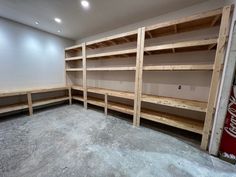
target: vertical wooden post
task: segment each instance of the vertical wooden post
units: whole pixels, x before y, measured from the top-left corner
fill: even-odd
[[[108,114],[108,95],[109,94],[105,93],[105,110],[104,110],[106,117]]]
[[[28,92],[27,95],[28,104],[29,110],[29,115],[32,116],[33,114],[32,100],[32,96],[30,92]]]
[[[66,54],[66,50],[64,50],[64,62],[65,66],[64,67],[65,81],[65,85],[67,86],[68,85],[67,74],[66,70],[67,66],[67,63],[65,59],[66,59],[67,55]]]
[[[82,46],[82,54],[83,60],[82,58],[83,62],[83,90],[84,104],[84,108],[87,109],[87,73],[86,58],[86,43],[83,43]]]
[[[209,142],[210,132],[211,132],[214,115],[215,108],[215,104],[217,99],[218,87],[220,80],[221,66],[224,58],[226,42],[229,30],[230,14],[231,10],[231,6],[225,6],[223,9],[221,21],[220,29],[217,47],[215,59],[214,68],[213,72],[212,77],[208,102],[205,119],[203,131],[201,146],[202,149],[207,150]]]
[[[136,67],[135,84],[135,90],[134,107],[134,112],[133,121],[133,125],[138,126],[140,125],[140,118],[141,106],[142,88],[142,84],[143,66],[144,51],[145,33],[145,27],[138,29],[137,49]]]
[[[69,100],[69,104],[72,105],[72,94],[71,87],[68,88]]]

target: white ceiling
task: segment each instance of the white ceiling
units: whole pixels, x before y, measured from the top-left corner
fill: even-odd
[[[205,0],[89,0],[91,6],[89,10],[83,9],[80,4],[80,0],[0,0],[0,16],[6,18],[55,34],[68,38],[75,39],[83,38],[92,35],[108,31],[133,23],[158,16],[162,14],[187,7]],[[56,16],[62,19],[62,24],[58,24],[53,21]],[[35,25],[35,21],[40,21],[39,25]],[[60,29],[61,33],[56,32]]]

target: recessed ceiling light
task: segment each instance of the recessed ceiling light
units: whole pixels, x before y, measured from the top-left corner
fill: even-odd
[[[39,25],[39,22],[37,21],[34,23],[37,25]]]
[[[56,31],[59,33],[61,33],[61,30]]]
[[[90,4],[87,0],[81,0],[81,3],[82,7],[87,8],[89,8]]]
[[[59,18],[55,18],[54,21],[58,23],[61,23],[63,21]]]

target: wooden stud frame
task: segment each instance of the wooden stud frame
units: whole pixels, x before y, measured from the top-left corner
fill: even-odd
[[[224,58],[226,45],[227,37],[228,37],[230,21],[229,22],[231,10],[231,6],[224,6],[223,10],[220,29],[216,53],[214,67],[211,83],[209,96],[207,109],[206,113],[202,140],[201,144],[201,148],[205,150],[208,148],[210,134],[211,132],[214,115],[215,110],[215,106],[217,97],[217,93],[220,80],[221,66]]]
[[[107,110],[110,109],[133,115],[133,126],[140,126],[140,117],[161,123],[191,131],[202,135],[201,149],[207,150],[209,138],[211,132],[215,106],[218,90],[219,83],[221,78],[220,74],[222,70],[222,66],[229,29],[231,6],[224,6],[226,7],[214,10],[167,22],[161,23],[125,33],[107,37],[72,47],[68,49],[75,49],[78,47],[82,47],[82,57],[75,57],[67,58],[66,61],[70,61],[82,59],[83,61],[83,68],[67,69],[67,72],[83,72],[83,86],[72,86],[72,89],[78,89],[83,91],[84,95],[84,105],[87,109],[87,91],[95,93],[104,94],[104,100],[92,100],[89,97],[89,102],[104,107],[104,111],[107,116]],[[203,102],[150,95],[142,94],[142,79],[143,71],[212,71],[212,78],[209,95],[208,102]],[[199,49],[206,50],[216,50],[216,53],[214,65],[210,64],[196,65],[185,65],[143,66],[144,53],[146,55],[161,54],[161,52],[168,53],[178,53],[181,49],[185,49],[181,51],[198,51]],[[86,72],[100,72],[103,71],[135,71],[135,88],[134,93],[131,93],[98,88],[91,88],[87,87],[86,76]],[[220,24],[220,30],[218,38],[179,42],[155,46],[145,46],[145,40],[165,35],[174,34],[201,29],[202,28],[210,28],[215,26]],[[155,113],[145,110],[141,110],[141,101],[182,109],[206,113],[205,120],[204,122],[195,121],[172,115],[167,115],[160,113]],[[134,56],[136,54],[136,67],[122,67],[86,68],[86,59],[106,59],[111,57],[125,57]],[[94,54],[86,56],[86,47],[92,49],[111,46],[133,41],[137,41],[137,45],[136,49],[130,49]],[[134,108],[124,105],[119,105],[107,100],[109,95],[127,99],[134,100]],[[168,31],[163,31],[163,29]]]

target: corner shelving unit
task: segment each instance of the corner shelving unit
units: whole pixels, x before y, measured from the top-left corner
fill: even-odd
[[[73,83],[70,85],[73,90],[83,91],[83,96],[76,96],[72,95],[72,99],[82,101],[87,109],[87,103],[103,107],[106,115],[109,109],[131,115],[133,115],[133,124],[139,127],[141,119],[146,119],[202,135],[201,149],[207,149],[211,130],[218,87],[221,77],[220,75],[224,61],[224,57],[228,34],[230,25],[232,6],[226,6],[222,8],[191,16],[146,27],[143,27],[136,30],[104,38],[68,48],[65,50],[66,54],[65,62],[82,61],[82,68],[70,68],[66,67],[66,73],[79,71],[83,72],[83,84]],[[196,72],[200,71],[211,72],[212,76],[208,101],[207,102],[201,101],[152,95],[148,93],[143,93],[142,87],[143,83],[143,73],[148,71],[171,72]],[[134,92],[130,92],[100,88],[91,87],[87,85],[87,72],[102,72],[114,71],[135,71],[135,88]],[[147,56],[163,54],[193,52],[204,51],[211,51],[215,52],[215,58],[213,63],[207,64],[194,64],[152,65],[145,65],[144,62]],[[213,38],[204,38],[196,40],[179,41],[165,44],[150,44],[149,41],[166,36],[176,35],[181,33],[190,32],[219,27],[219,32],[217,36]],[[108,67],[86,67],[86,61],[91,60],[102,60],[119,57],[125,58],[136,56],[136,66]],[[162,112],[157,110],[151,110],[141,107],[142,103],[149,103],[177,109],[197,112],[205,114],[205,120],[200,120]],[[116,46],[129,43],[136,42],[136,48],[127,48],[120,50],[87,54],[92,50],[97,50]],[[115,102],[108,99],[109,96],[134,101],[134,106]],[[103,98],[87,97],[88,92],[104,96]]]

